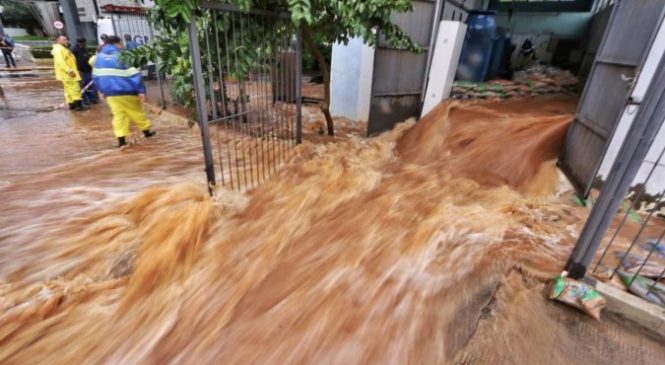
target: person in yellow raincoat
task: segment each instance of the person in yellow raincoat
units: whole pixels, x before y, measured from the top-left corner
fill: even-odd
[[[151,130],[151,123],[147,118],[142,106],[146,91],[141,72],[133,67],[127,67],[120,59],[120,54],[124,47],[120,38],[116,36],[109,36],[97,55],[91,58],[90,62],[93,66],[93,80],[96,88],[105,99],[113,115],[112,125],[114,134],[118,140],[118,147],[122,148],[127,145],[126,139],[130,131],[130,120],[138,127],[146,138],[154,136],[155,132]]]
[[[69,41],[66,36],[62,35],[57,37],[56,42],[53,46],[51,53],[53,56],[55,73],[56,79],[63,83],[65,99],[68,105],[70,110],[83,110],[81,91],[79,83],[81,79],[77,67],[76,58],[69,49]]]

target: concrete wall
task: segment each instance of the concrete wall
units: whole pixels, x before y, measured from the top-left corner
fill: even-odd
[[[331,65],[331,115],[345,117],[353,120],[368,121],[370,107],[374,58],[374,49],[364,45],[361,39],[352,39],[348,45],[338,44],[333,45]],[[466,20],[467,13],[452,3],[444,2],[442,12],[442,20],[459,20],[461,15],[462,21]],[[486,7],[487,0],[456,0],[471,9],[480,9]]]
[[[469,9],[481,9],[486,7],[489,2],[488,0],[457,0],[457,1],[465,6]]]
[[[427,114],[443,100],[449,97],[454,80],[463,44],[467,26],[463,23],[456,21],[442,20],[439,25],[426,92],[422,110],[421,117]]]
[[[147,0],[143,1],[139,0],[97,0],[98,5],[100,8],[104,6],[109,4],[119,6],[142,7],[150,7],[154,6],[154,0]],[[87,1],[92,2],[92,0],[79,0],[82,1]]]
[[[79,18],[81,22],[95,22],[96,15],[95,10],[94,4],[92,0],[77,0],[76,2]]]
[[[79,20],[81,24],[77,33],[82,33],[88,39],[95,39],[95,33],[100,43],[99,37],[102,34],[113,34],[113,27],[110,18],[111,14],[104,12],[101,8],[106,5],[110,5],[136,7],[145,7],[149,8],[155,5],[153,0],[97,0],[99,18],[106,19],[100,22],[97,18],[93,0],[75,0],[75,4],[78,12]],[[127,32],[121,30],[119,36]]]
[[[651,148],[634,181],[634,185],[644,182],[650,171],[655,167],[653,175],[646,185],[647,193],[651,195],[657,194],[665,190],[665,159],[657,160],[660,153],[665,147],[665,126],[662,125]],[[642,101],[647,91],[647,89],[654,75],[656,68],[662,57],[665,57],[665,26],[661,25],[658,33],[632,94],[633,102],[638,103]],[[634,104],[627,107],[618,125],[600,169],[599,176],[604,180],[609,172],[616,158],[622,143],[631,125],[639,107],[640,106]]]
[[[7,34],[12,37],[29,35],[28,34],[27,30],[22,28],[18,28],[4,27],[3,29],[5,34]]]
[[[72,41],[78,38],[95,39],[96,35],[96,27],[94,23],[90,22],[81,22],[78,13],[78,5],[75,0],[60,0],[59,4],[62,10],[63,17],[63,21],[65,25],[65,29],[58,32],[64,32]]]
[[[507,13],[500,13],[496,15],[497,26],[508,28],[514,34],[553,34],[560,37],[580,38],[586,35],[593,13],[589,12],[569,12],[567,13],[514,13],[510,20]]]
[[[97,0],[97,5],[100,7],[99,12],[100,16],[105,15],[101,9],[104,5],[109,5],[139,7],[150,7],[154,6],[154,1],[150,0],[146,0],[142,2],[138,0]],[[76,0],[76,4],[79,11],[79,17],[81,22],[95,22],[95,14],[94,2],[91,0]]]
[[[52,36],[56,34],[57,30],[53,26],[53,22],[56,20],[60,20],[60,17],[58,9],[58,4],[53,2],[35,2],[34,5],[37,9],[42,19],[40,20],[42,28],[48,35]]]
[[[369,113],[374,57],[374,49],[365,45],[360,37],[349,40],[348,45],[340,44],[334,44],[332,49],[331,70],[331,115],[345,117],[352,120],[367,121],[369,117]]]
[[[515,13],[509,18],[507,13],[499,13],[496,18],[498,27],[507,28],[512,36],[513,42],[517,46],[513,54],[513,64],[517,63],[519,47],[525,39],[530,39],[533,43],[536,50],[536,54],[539,61],[546,63],[550,62],[552,55],[551,50],[548,46],[552,37],[559,38],[584,39],[588,33],[593,15],[591,12],[567,12],[563,13]]]

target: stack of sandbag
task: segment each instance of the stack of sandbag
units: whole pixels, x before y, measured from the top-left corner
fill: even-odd
[[[579,92],[579,82],[576,77],[569,72],[552,66],[543,66],[539,65],[520,72],[515,73],[513,80],[493,80],[479,83],[464,81],[458,81],[453,84],[451,95],[452,98],[461,99],[488,99],[499,98],[503,99],[518,96],[528,96],[550,94],[569,94]]]

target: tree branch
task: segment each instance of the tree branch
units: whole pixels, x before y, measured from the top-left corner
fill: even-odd
[[[324,101],[320,104],[320,108],[324,115],[326,122],[329,136],[334,136],[334,123],[329,110],[330,102],[330,74],[328,66],[325,59],[320,51],[315,44],[312,37],[310,28],[306,25],[303,28],[303,38],[308,48],[317,61],[322,72],[324,83]]]

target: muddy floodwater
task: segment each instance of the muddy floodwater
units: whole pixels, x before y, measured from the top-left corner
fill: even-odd
[[[335,143],[303,143],[276,176],[254,189],[243,193],[220,189],[212,199],[204,187],[200,146],[194,129],[162,126],[156,140],[139,140],[126,151],[115,151],[104,106],[72,118],[67,111],[45,112],[55,119],[42,121],[47,130],[39,132],[41,112],[2,120],[3,149],[0,218],[0,364],[397,364],[659,364],[665,356],[662,341],[606,313],[600,323],[566,307],[545,300],[546,282],[561,270],[587,212],[554,196],[559,177],[553,164],[574,111],[575,99],[567,97],[540,98],[474,104],[444,103],[419,122],[407,121],[388,133],[369,139],[351,136]],[[23,157],[12,163],[15,152],[32,153],[19,141],[33,133],[40,137],[33,148],[46,156]],[[73,143],[66,152],[50,146],[57,137]]]

